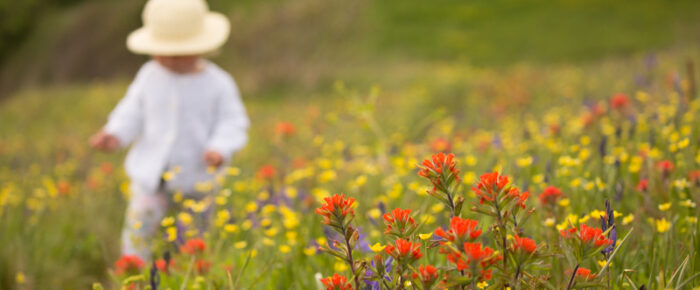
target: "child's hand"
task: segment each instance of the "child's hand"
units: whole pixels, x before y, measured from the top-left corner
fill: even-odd
[[[222,164],[223,160],[223,157],[218,152],[210,150],[208,150],[204,152],[203,158],[207,165],[213,167],[218,167]]]
[[[92,136],[89,140],[90,146],[99,150],[110,152],[116,150],[119,146],[119,141],[116,136],[106,133],[102,130]]]

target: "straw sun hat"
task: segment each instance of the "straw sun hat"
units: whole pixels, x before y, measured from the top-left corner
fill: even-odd
[[[149,0],[145,6],[142,16],[144,26],[130,33],[127,39],[127,48],[134,53],[169,56],[184,55],[194,55],[212,52],[224,44],[228,37],[230,29],[229,21],[224,15],[214,12],[210,12],[207,3],[203,0]]]

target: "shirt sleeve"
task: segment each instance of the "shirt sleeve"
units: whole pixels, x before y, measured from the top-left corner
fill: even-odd
[[[134,81],[129,87],[125,96],[117,105],[114,110],[110,113],[107,124],[102,129],[107,133],[116,136],[119,141],[120,146],[124,147],[128,145],[140,134],[143,120],[142,109],[140,97],[142,78],[138,73]]]
[[[239,91],[233,79],[228,78],[228,83],[218,101],[216,124],[208,144],[208,148],[217,152],[222,155],[225,159],[229,159],[233,153],[241,149],[247,143],[248,137],[249,120],[244,106],[241,100]]]

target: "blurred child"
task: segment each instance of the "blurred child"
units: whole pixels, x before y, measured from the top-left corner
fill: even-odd
[[[104,151],[110,151],[133,144],[126,158],[125,167],[130,180],[130,196],[122,237],[122,255],[136,255],[146,261],[151,259],[149,239],[153,236],[166,212],[174,191],[194,195],[196,183],[212,182],[215,172],[212,168],[220,168],[227,163],[233,153],[242,148],[247,141],[247,130],[249,122],[236,85],[231,76],[216,65],[202,58],[206,54],[215,50],[225,43],[229,33],[229,22],[222,14],[207,11],[208,7],[204,0],[149,0],[142,14],[144,26],[130,34],[127,40],[127,47],[134,53],[151,55],[153,59],[143,65],[123,98],[109,116],[107,124],[90,139],[91,146]],[[178,172],[175,178],[164,180],[163,173],[174,170]]]

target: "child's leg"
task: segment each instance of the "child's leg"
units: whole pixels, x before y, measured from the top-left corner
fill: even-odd
[[[168,202],[165,195],[160,190],[157,192],[149,192],[145,191],[138,186],[132,184],[131,189],[131,195],[126,214],[124,226],[122,233],[122,255],[136,255],[145,261],[151,260],[151,240],[156,232],[160,222],[166,213]]]

